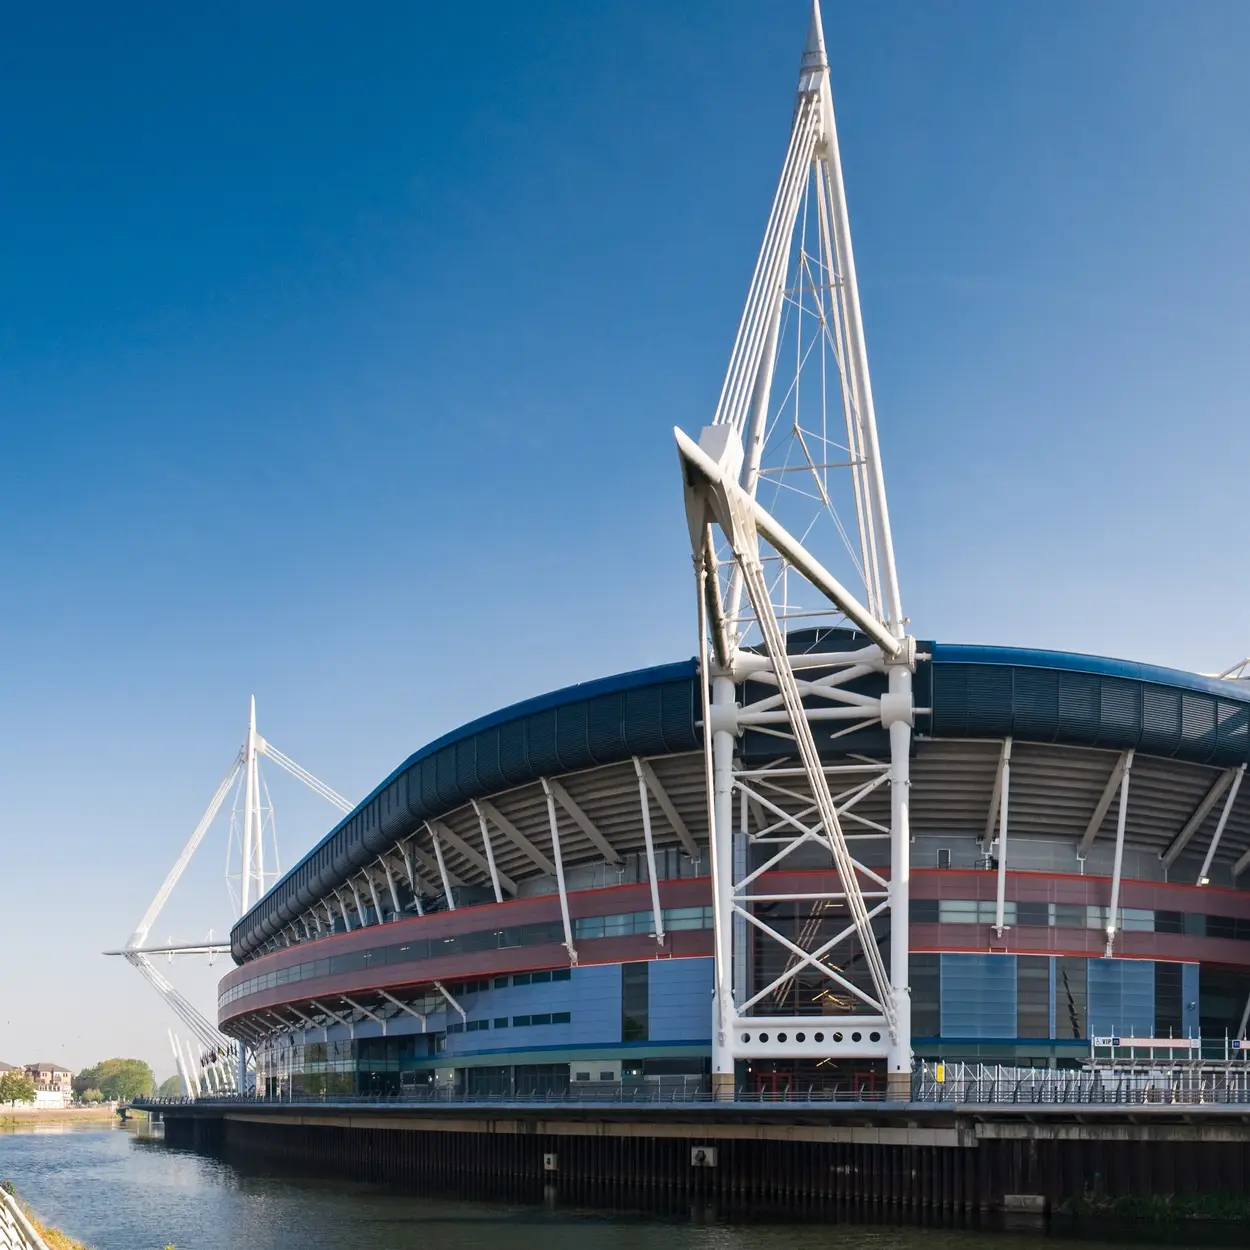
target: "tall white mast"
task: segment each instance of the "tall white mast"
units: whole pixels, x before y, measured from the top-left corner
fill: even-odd
[[[708,692],[704,716],[716,931],[716,997],[713,1050],[714,1087],[731,1089],[737,1059],[885,1059],[892,1095],[906,1096],[911,1063],[908,981],[908,800],[914,643],[906,634],[891,534],[819,3],[815,3],[803,56],[789,144],[713,422],[696,442],[677,430],[699,591],[700,646]],[[801,896],[769,893],[764,873],[783,868],[794,851],[815,846],[828,853],[838,888]],[[779,975],[758,989],[747,980],[748,930],[781,948]],[[793,757],[766,770],[742,761],[747,731],[788,740]],[[880,727],[888,730],[889,762],[844,753],[836,739]],[[851,625],[865,636],[848,650],[826,633],[808,633],[796,650],[789,635],[834,624]],[[890,843],[888,876],[857,857],[864,838]],[[889,783],[889,826],[854,810]],[[771,918],[778,902],[801,916],[795,934]],[[813,983],[837,1010],[813,1015]],[[877,936],[889,923],[889,966]],[[854,822],[855,842],[847,842],[845,822]]]
[[[244,749],[245,755],[244,808],[240,893],[241,914],[246,914],[252,902],[263,893],[263,877],[257,877],[257,865],[263,855],[259,816],[256,719],[255,700],[253,695],[250,700],[249,720]],[[254,879],[257,885],[256,891],[252,888]]]

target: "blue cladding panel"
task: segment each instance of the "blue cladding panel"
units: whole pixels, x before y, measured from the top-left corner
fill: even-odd
[[[1017,977],[1016,960],[1014,956],[941,954],[941,1026],[943,1038],[1015,1038],[1017,1031]]]
[[[1154,1035],[1155,989],[1154,963],[1146,960],[1090,959],[1088,966],[1088,1030],[1091,1036],[1124,1036],[1147,1037]]]
[[[664,1042],[705,1040],[710,1044],[713,976],[713,959],[654,960],[649,966],[649,1036],[651,1041]]]
[[[1198,1036],[1200,1032],[1200,968],[1198,964],[1183,964],[1182,969],[1182,1008],[1183,1034],[1187,1036]]]
[[[572,973],[573,998],[571,1042],[587,1044],[621,1042],[621,969],[619,963],[573,968]]]

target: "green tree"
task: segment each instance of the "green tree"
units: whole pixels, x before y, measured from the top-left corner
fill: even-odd
[[[6,1103],[11,1105],[19,1103],[35,1102],[36,1091],[34,1082],[25,1072],[11,1071],[0,1075],[0,1104]]]
[[[155,1080],[151,1068],[146,1062],[136,1059],[110,1058],[80,1072],[73,1080],[74,1091],[81,1097],[88,1089],[98,1089],[105,1099],[123,1101],[151,1094],[155,1086]]]
[[[81,1101],[88,1103],[98,1103],[104,1100],[104,1095],[100,1090],[93,1088],[88,1088],[81,1093],[80,1097]]]
[[[158,1096],[163,1098],[180,1097],[183,1093],[183,1088],[181,1078],[175,1074],[162,1082],[157,1091]]]

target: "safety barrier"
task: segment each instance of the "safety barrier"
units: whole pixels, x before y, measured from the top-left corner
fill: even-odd
[[[31,1224],[7,1186],[0,1182],[0,1250],[48,1250],[47,1244]]]

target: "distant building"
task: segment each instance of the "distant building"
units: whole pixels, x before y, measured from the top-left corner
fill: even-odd
[[[31,1064],[25,1065],[25,1072],[34,1083],[36,1093],[35,1108],[57,1108],[70,1106],[72,1098],[72,1074],[70,1070],[48,1061],[41,1061]]]

